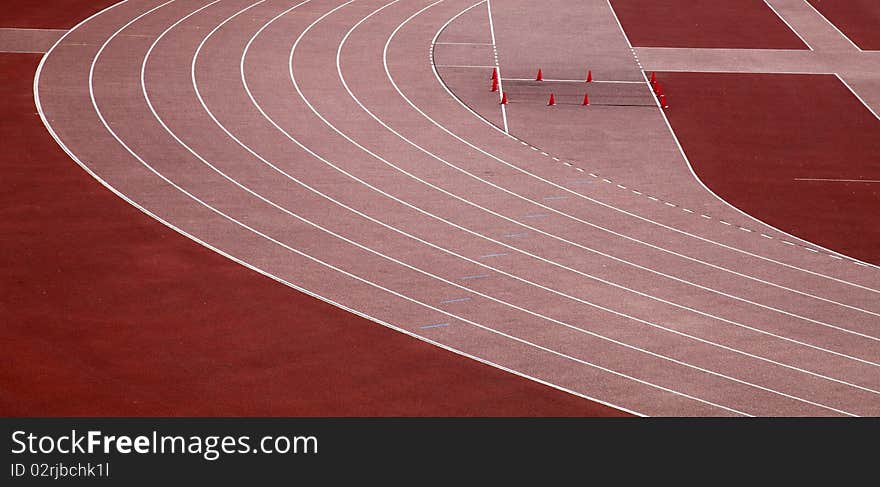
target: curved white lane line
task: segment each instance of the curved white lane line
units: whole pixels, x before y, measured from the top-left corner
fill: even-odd
[[[42,57],[35,74],[33,89],[36,108],[45,127],[53,139],[76,164],[100,184],[121,199],[146,215],[192,241],[245,267],[302,293],[363,318],[418,340],[486,365],[541,384],[560,391],[574,395],[635,416],[645,417],[645,414],[574,391],[490,361],[425,337],[342,304],[284,279],[224,251],[189,233],[142,206],[121,192],[97,174],[76,155],[63,141],[54,129],[45,114],[39,93],[39,85],[44,65],[49,57],[68,35],[93,19],[130,0],[124,0],[96,13],[80,22],[63,35]]]
[[[586,246],[576,243],[510,218],[488,209],[430,183],[397,166],[371,151],[344,134],[318,114],[325,123],[347,140],[383,163],[419,182],[471,206],[522,227],[565,243],[639,269],[688,285],[752,305],[783,314],[788,316],[876,341],[880,341],[878,338],[842,327],[806,317],[710,288],[627,261]],[[411,141],[386,124],[361,103],[349,88],[341,72],[339,75],[346,90],[356,103],[370,116],[388,130],[412,146],[448,166],[478,180],[553,212],[563,214],[557,210],[521,196],[483,180],[473,174],[461,169]],[[880,314],[858,308],[853,308],[865,313],[880,316]],[[813,297],[812,295],[782,287],[783,289]],[[309,101],[305,100],[308,106],[315,112]],[[830,301],[848,307],[850,306]],[[581,272],[566,268],[575,272]]]
[[[714,245],[755,258],[820,277],[875,293],[880,294],[880,290],[854,283],[845,280],[806,269],[740,249],[657,222],[595,199],[564,187],[543,178],[485,151],[462,138],[434,120],[410,102],[410,104],[426,118],[439,128],[467,145],[497,161],[527,175],[581,198],[629,216],[661,227],[668,230]],[[454,100],[477,118],[497,132],[516,141],[520,140],[502,130],[481,116],[477,114],[453,94],[443,82],[432,61],[432,67],[436,80],[450,96]],[[758,220],[750,215],[743,213],[746,217],[798,240],[805,242],[805,240],[798,238]],[[834,254],[840,254],[810,242],[806,242]],[[719,268],[726,271],[736,273],[730,269]],[[752,278],[764,283],[774,285],[756,278]],[[433,42],[439,35],[442,30],[437,32]],[[732,206],[723,200],[721,200],[727,206]],[[400,93],[406,101],[410,100]],[[867,266],[876,267],[870,264],[863,263]],[[841,303],[834,303],[846,306]],[[733,207],[740,213],[741,211]]]
[[[602,307],[584,300],[527,280],[459,254],[398,229],[334,199],[303,182],[273,164],[239,139],[219,121],[204,101],[199,90],[195,72],[198,59],[204,45],[214,32],[231,19],[227,20],[208,35],[197,48],[191,66],[191,75],[193,87],[200,104],[215,124],[229,137],[250,154],[275,171],[309,191],[348,211],[412,240],[473,264],[517,280],[524,283],[586,305],[627,318],[652,327],[742,355],[779,366],[875,394],[880,394],[879,391],[759,356],[694,336]],[[263,30],[261,28],[249,41],[240,59],[240,71],[244,72],[245,59],[253,42]],[[874,363],[807,344],[802,345],[872,365],[879,365]],[[343,171],[322,157],[309,150],[310,155],[359,182],[363,182]],[[435,215],[417,210],[431,217],[444,221]],[[509,247],[509,246],[485,237],[481,238]],[[475,232],[465,229],[461,230],[482,237]],[[268,200],[264,200],[274,206],[282,208]],[[349,33],[362,23],[358,22]],[[245,88],[250,95],[249,89],[245,83]],[[788,339],[794,343],[802,343]],[[340,45],[344,44],[345,38]]]
[[[186,196],[225,219],[283,248],[348,277],[397,297],[489,332],[562,358],[654,388],[739,415],[749,415],[743,412],[633,377],[628,375],[551,349],[494,329],[448,312],[372,282],[296,249],[220,211],[179,186],[146,162],[123,141],[108,124],[95,99],[93,81],[94,67],[103,51],[117,34],[139,19],[135,19],[118,31],[106,41],[93,59],[89,80],[90,95],[93,106],[102,123],[114,138],[121,145],[146,168]],[[295,218],[354,246],[400,265],[442,281],[442,279],[377,252],[321,227],[275,204],[247,188],[212,165],[177,137],[165,124],[155,111],[147,95],[144,76],[146,64],[153,49],[174,24],[158,37],[148,51],[141,66],[141,88],[152,114],[165,130],[184,148],[219,175],[258,198]],[[791,399],[851,417],[856,415],[847,412],[776,392]],[[355,0],[351,0],[325,14],[314,22],[309,28],[330,14]],[[524,309],[520,310],[529,314],[535,314]],[[451,282],[445,281],[454,286],[463,287]],[[519,309],[513,305],[508,304],[512,308]],[[738,379],[729,378],[739,383]],[[185,19],[181,19],[176,25]]]

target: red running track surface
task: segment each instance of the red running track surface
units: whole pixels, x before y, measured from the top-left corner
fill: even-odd
[[[863,50],[880,50],[880,3],[876,0],[808,0],[815,8]]]
[[[4,0],[0,12],[0,27],[34,28],[51,29],[69,29],[92,14],[121,1],[119,0],[53,0],[49,2],[30,0]]]
[[[820,245],[875,264],[880,264],[880,182],[799,181],[795,179],[856,179],[880,181],[880,123],[834,75],[798,75],[691,73],[656,73],[671,102],[667,115],[695,171],[709,188],[736,207],[776,227]]]
[[[611,0],[612,5],[633,46],[640,47],[732,48],[775,49],[807,49],[806,45],[785,24],[763,0]]]
[[[620,415],[622,413],[456,355],[355,316],[263,277],[181,236],[133,208],[98,184],[62,152],[46,131],[34,109],[32,86],[38,55],[0,54],[4,107],[0,135],[5,142],[0,164],[4,190],[0,194],[0,264],[5,366],[0,369],[0,416],[227,416],[472,415],[523,416]]]

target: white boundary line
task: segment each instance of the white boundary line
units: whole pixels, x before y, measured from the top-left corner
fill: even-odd
[[[838,73],[834,73],[834,75],[863,105],[874,117],[880,120],[880,116],[843,78]]]
[[[807,0],[803,0],[809,7],[827,23],[840,35],[849,42],[850,45],[859,51],[863,51],[860,47],[845,34],[832,22],[827,18]]]
[[[434,44],[437,45],[462,45],[485,46],[493,46],[493,44],[492,43],[470,42],[438,42]]]
[[[858,179],[844,179],[822,178],[794,178],[794,180],[799,181],[822,182],[842,182],[865,183],[880,183],[880,180]]]
[[[810,51],[814,51],[813,47],[809,44],[805,38],[796,30],[794,28],[767,0],[764,0],[765,5],[769,7],[778,18],[783,21],[786,26],[807,46]]]
[[[491,0],[486,0],[491,38],[495,61],[495,66],[497,70],[499,99],[501,101],[504,94],[502,74],[498,58],[497,50],[497,46],[493,20],[491,6]],[[499,103],[501,107],[504,130],[504,132],[509,134],[508,121],[506,111],[506,105]]]
[[[483,364],[566,393],[636,416],[645,417],[645,414],[574,391],[476,356],[444,344],[419,335],[400,327],[347,306],[295,284],[238,258],[189,233],[147,209],[121,192],[93,171],[64,143],[51,125],[42,108],[39,92],[39,84],[44,66],[49,57],[68,35],[93,19],[130,0],[122,0],[81,21],[57,41],[42,58],[35,73],[33,88],[35,104],[43,124],[53,139],[73,161],[100,184],[121,199],[146,215],[170,229],[200,245],[225,257],[251,270],[316,299],[410,337]]]
[[[692,69],[678,69],[666,68],[661,66],[648,69],[646,71],[674,72],[695,73],[693,72],[706,73],[737,74],[768,74],[791,75],[833,75],[835,72],[818,70],[812,71],[778,71],[768,72],[764,70],[754,70],[746,68],[741,70],[709,69],[700,69],[696,68]]]
[[[625,84],[642,84],[642,81],[614,80],[593,80],[589,82],[584,80],[570,79],[551,79],[545,78],[540,82],[557,82],[580,83],[588,86],[593,83]],[[526,82],[528,81],[539,82],[532,78],[504,78],[504,80],[511,81],[522,81]]]
[[[497,68],[497,65],[440,65],[437,67],[448,68],[475,68],[486,69]],[[479,3],[483,3],[484,0]]]

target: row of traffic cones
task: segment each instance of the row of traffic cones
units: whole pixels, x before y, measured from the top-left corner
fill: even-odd
[[[653,91],[657,98],[660,105],[663,109],[669,108],[666,96],[663,92],[662,87],[658,81],[657,81],[655,72],[652,72],[649,80]]]
[[[493,68],[491,79],[492,83],[491,92],[497,92],[499,88],[499,84],[497,68]],[[506,92],[502,92],[500,104],[505,105],[509,102],[508,101]],[[553,106],[556,104],[554,93],[551,93],[548,102],[548,106]],[[584,106],[589,106],[589,96],[585,92],[582,104]],[[536,80],[541,81],[543,80],[542,72],[539,68],[537,75]],[[586,82],[592,82],[592,75],[591,71],[588,71]]]
[[[551,93],[548,101],[547,106],[552,106],[556,105],[555,97],[554,93]],[[502,96],[501,99],[500,104],[504,105],[508,104],[508,100],[506,92],[502,92]],[[582,106],[589,106],[590,104],[589,99],[589,95],[585,93],[582,102]]]

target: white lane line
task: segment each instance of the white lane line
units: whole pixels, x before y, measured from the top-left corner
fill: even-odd
[[[869,111],[876,118],[880,121],[880,116],[843,78],[837,73],[833,73],[844,85]]]
[[[492,46],[493,48],[495,64],[496,71],[497,69],[499,101],[501,101],[504,93],[502,74],[498,57],[497,49],[497,45],[492,14],[491,2],[490,0],[486,0]],[[499,103],[501,109],[503,122],[504,132],[509,133],[508,123],[505,104]]]
[[[447,42],[439,41],[433,44],[438,45],[466,45],[487,46],[493,46],[493,44],[492,43],[470,42]]]
[[[476,68],[489,69],[497,67],[493,65],[436,65],[436,67],[441,68]],[[499,84],[500,87],[500,81]]]
[[[809,44],[805,38],[777,11],[770,3],[764,0],[765,5],[767,5],[776,15],[779,19],[783,21],[788,28],[807,46],[810,51],[814,51],[813,47]]]
[[[880,183],[880,180],[860,179],[843,179],[821,178],[794,178],[795,181],[802,181],[825,182],[844,182],[867,183]]]
[[[43,71],[50,57],[69,34],[96,18],[115,8],[128,3],[129,0],[123,0],[97,12],[83,20],[62,36],[46,53],[41,59],[36,71],[33,84],[34,101],[42,123],[55,141],[74,162],[104,187],[124,201],[168,228],[206,248],[239,264],[291,288],[353,314],[429,344],[509,373],[576,396],[637,416],[647,416],[643,413],[620,406],[561,386],[510,368],[414,333],[406,329],[347,306],[296,284],[240,259],[188,232],[159,216],[130,198],[96,173],[77,156],[60,137],[50,122],[44,111],[39,89]],[[94,98],[90,80],[90,95],[95,107]],[[118,137],[111,129],[110,134],[119,142]],[[146,165],[142,159],[135,155],[142,165]],[[122,144],[128,152],[132,153],[131,149]],[[93,61],[92,66],[97,62],[97,56]],[[206,206],[204,202],[198,201],[202,206]],[[177,187],[169,181],[171,187]],[[104,128],[109,128],[105,121]],[[216,213],[216,209],[208,208]]]
[[[614,80],[595,80],[588,82],[584,79],[554,79],[544,78],[542,82],[553,82],[576,83],[581,83],[587,85],[590,83],[624,84],[642,84],[642,81]],[[533,78],[504,78],[505,81],[533,82],[537,81]]]

